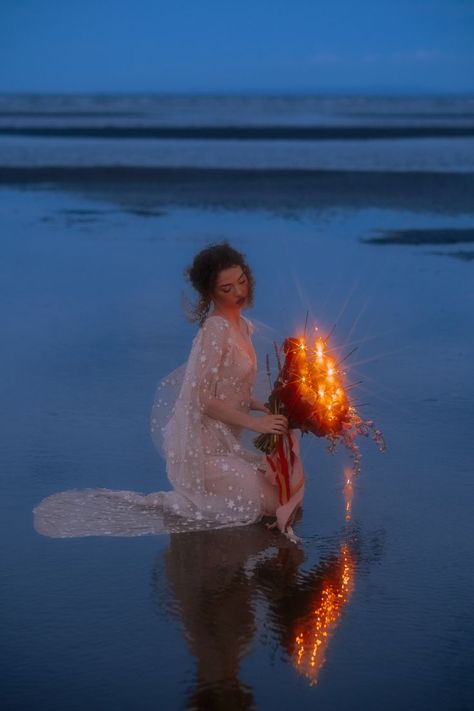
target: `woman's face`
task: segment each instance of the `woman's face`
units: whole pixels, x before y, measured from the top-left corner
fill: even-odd
[[[216,284],[212,298],[216,307],[220,307],[226,309],[240,309],[245,306],[248,297],[249,289],[248,279],[244,272],[240,266],[236,266],[220,271],[217,277]]]

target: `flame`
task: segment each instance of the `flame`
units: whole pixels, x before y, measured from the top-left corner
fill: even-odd
[[[301,393],[307,401],[311,402],[313,407],[311,414],[303,424],[310,430],[317,430],[318,434],[327,435],[334,435],[341,431],[343,424],[347,419],[349,407],[349,400],[342,380],[343,376],[334,359],[328,356],[326,340],[320,337],[316,338],[313,348],[306,342],[306,337],[302,336],[294,339],[287,339],[285,349],[291,364],[286,372],[285,382],[289,385],[297,381],[300,385]],[[281,398],[284,399],[284,391]]]
[[[337,575],[332,566],[324,576],[318,603],[307,620],[303,623],[303,627],[296,632],[294,639],[294,644],[292,657],[294,665],[298,672],[305,675],[312,686],[317,683],[320,670],[324,664],[326,651],[333,632],[348,601],[353,588],[354,564],[354,559],[347,544],[342,544],[336,568]]]

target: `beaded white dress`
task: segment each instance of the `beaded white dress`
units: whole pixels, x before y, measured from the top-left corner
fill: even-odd
[[[53,495],[43,500],[35,510],[35,527],[41,534],[58,537],[85,535],[139,535],[144,533],[181,532],[250,524],[266,516],[276,516],[279,528],[283,531],[304,498],[304,475],[296,435],[291,434],[295,458],[291,474],[292,489],[289,501],[281,507],[273,472],[262,452],[247,450],[241,442],[241,428],[228,425],[205,414],[206,406],[210,399],[217,398],[244,412],[249,412],[257,369],[256,357],[251,338],[253,327],[247,319],[241,318],[242,331],[236,328],[222,316],[212,315],[207,318],[195,337],[176,401],[169,418],[170,404],[167,394],[175,378],[173,373],[162,381],[156,395],[151,417],[151,437],[165,455],[167,474],[174,490],[157,492],[146,495],[133,492],[102,489],[74,490]]]

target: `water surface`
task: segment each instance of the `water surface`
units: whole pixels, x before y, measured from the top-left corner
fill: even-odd
[[[255,181],[254,198],[234,181],[217,199],[209,183],[191,205],[188,193],[169,187],[166,199],[155,186],[105,180],[3,185],[0,194],[2,218],[1,296],[2,438],[0,448],[3,533],[1,537],[3,640],[0,650],[4,709],[215,708],[301,709],[469,709],[472,705],[471,653],[474,628],[472,609],[472,358],[474,352],[472,262],[455,257],[474,227],[467,183],[457,182],[461,171],[447,174],[443,201],[400,179],[394,191],[390,176],[379,176],[379,201],[367,186],[333,176],[329,200],[320,183],[297,194],[290,179],[262,199]],[[148,436],[148,417],[157,381],[187,357],[194,329],[181,315],[182,270],[202,245],[226,237],[247,254],[257,278],[256,305],[249,315],[257,325],[256,344],[261,363],[272,344],[300,328],[308,309],[311,323],[328,330],[336,323],[333,339],[346,352],[358,345],[348,362],[348,379],[364,381],[355,394],[364,414],[373,418],[385,433],[389,450],[382,456],[370,442],[364,442],[361,477],[347,485],[347,455],[328,456],[322,440],[302,440],[308,482],[304,510],[295,527],[303,542],[298,547],[259,526],[202,534],[54,540],[38,536],[32,525],[32,508],[46,495],[69,488],[104,487],[149,492],[167,487],[164,466]]]

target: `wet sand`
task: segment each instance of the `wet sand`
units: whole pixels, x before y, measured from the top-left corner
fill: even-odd
[[[9,185],[35,186],[74,191],[86,196],[95,196],[127,206],[146,208],[170,205],[187,207],[235,210],[269,210],[277,213],[286,210],[345,208],[360,209],[366,207],[417,211],[442,214],[473,214],[474,173],[417,172],[294,170],[267,170],[135,167],[131,166],[57,167],[49,166],[24,168],[4,167],[0,169],[0,184]]]
[[[139,124],[135,126],[56,126],[0,127],[0,135],[13,136],[73,138],[126,139],[137,138],[141,140],[152,138],[156,139],[203,140],[266,140],[270,141],[287,140],[361,140],[409,138],[443,138],[474,137],[474,127],[470,125],[459,126],[445,125],[429,125],[411,126],[401,125],[383,126],[375,124],[364,126],[260,126],[256,125],[222,126],[144,126]]]
[[[367,244],[382,245],[404,245],[411,246],[415,245],[419,246],[432,245],[449,245],[474,242],[474,230],[467,228],[449,229],[425,229],[405,230],[387,231],[383,236],[370,238],[363,241]]]

